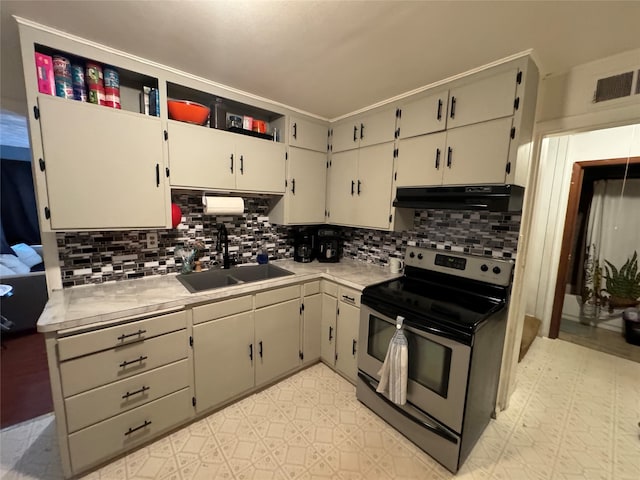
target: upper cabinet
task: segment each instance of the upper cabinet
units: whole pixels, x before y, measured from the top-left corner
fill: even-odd
[[[327,152],[329,148],[329,128],[326,122],[310,120],[302,117],[293,115],[289,117],[290,126],[289,131],[289,145],[299,148],[321,152]]]
[[[344,119],[331,125],[331,143],[330,150],[334,153],[367,146],[393,141],[395,138],[397,111],[396,107],[385,107],[374,111]]]
[[[20,25],[21,48],[29,114],[29,126],[33,164],[33,174],[41,231],[152,228],[170,228],[170,194],[161,115],[167,115],[162,103],[165,94],[160,91],[159,71],[153,67],[140,64],[128,58],[24,25]],[[153,113],[141,104],[141,99],[152,92],[157,101]]]
[[[495,184],[512,183],[524,186],[528,172],[538,79],[537,69],[531,59],[525,57],[452,82],[446,90],[441,87],[436,91],[424,93],[407,99],[399,105],[399,131],[396,156],[396,187],[452,185]]]
[[[516,67],[501,72],[484,76],[469,78],[467,83],[454,87],[450,89],[447,125],[448,129],[513,115],[514,114],[518,71]]]
[[[111,228],[164,227],[167,221],[166,214],[165,167],[163,161],[162,128],[159,118],[134,114],[124,111],[113,111],[105,108],[43,95],[38,100],[39,116],[44,154],[38,161],[40,170],[46,177],[46,205],[43,212],[53,230],[65,230]]]
[[[445,89],[434,92],[429,92],[413,96],[400,103],[398,108],[399,118],[398,138],[402,139],[444,130],[447,124],[449,90]]]

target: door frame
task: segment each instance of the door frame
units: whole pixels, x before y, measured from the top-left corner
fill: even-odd
[[[548,336],[552,339],[558,338],[559,333],[566,286],[566,280],[571,259],[573,238],[575,234],[575,230],[584,174],[584,169],[590,167],[623,165],[630,164],[640,164],[640,157],[626,157],[610,159],[574,162],[569,193],[559,261],[554,292],[554,297]]]

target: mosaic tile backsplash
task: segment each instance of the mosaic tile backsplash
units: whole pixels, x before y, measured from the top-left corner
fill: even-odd
[[[222,264],[221,253],[216,250],[217,225],[224,222],[229,232],[229,254],[236,263],[255,263],[257,253],[264,248],[271,259],[292,258],[295,228],[272,225],[268,219],[269,198],[245,198],[245,212],[243,216],[215,216],[203,215],[200,195],[182,194],[173,196],[173,201],[181,207],[183,218],[177,229],[153,230],[57,233],[57,238],[63,286],[68,287],[85,284],[124,280],[146,276],[179,272],[182,266],[182,259],[176,255],[177,248],[183,246],[191,247],[196,240],[206,245],[201,260],[204,269]],[[515,258],[521,215],[506,213],[442,210],[416,210],[413,230],[397,233],[366,229],[343,228],[343,257],[386,266],[390,257],[403,257],[407,244],[501,258]],[[150,249],[146,247],[147,233],[158,233],[158,248]]]

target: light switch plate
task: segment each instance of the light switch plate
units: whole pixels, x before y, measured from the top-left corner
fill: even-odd
[[[151,249],[155,249],[158,248],[158,234],[155,232],[151,232],[146,235],[147,248]]]

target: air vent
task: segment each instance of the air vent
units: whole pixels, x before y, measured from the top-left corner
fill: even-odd
[[[605,78],[603,78],[598,80],[594,99],[595,103],[625,97],[631,95],[632,81],[634,72],[632,71]]]

